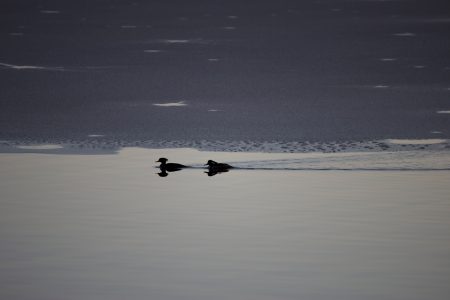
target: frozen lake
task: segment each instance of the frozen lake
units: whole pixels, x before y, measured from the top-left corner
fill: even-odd
[[[448,0],[379,1],[355,0],[274,0],[228,1],[192,0],[188,3],[181,1],[120,1],[112,0],[92,1],[87,5],[72,1],[41,0],[31,3],[27,0],[0,2],[0,16],[2,27],[0,34],[0,139],[83,139],[89,136],[101,135],[114,140],[136,141],[149,139],[160,140],[255,140],[308,141],[367,140],[407,138],[450,138],[450,83],[450,14]]]

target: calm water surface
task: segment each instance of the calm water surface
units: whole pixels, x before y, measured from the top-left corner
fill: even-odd
[[[450,186],[450,171],[298,171],[276,170],[235,170],[209,178],[201,169],[183,170],[163,178],[158,176],[153,161],[168,151],[129,149],[117,155],[70,155],[0,154],[0,299],[11,299],[307,299],[448,299],[450,274]],[[215,154],[180,150],[169,152],[175,161],[201,162],[207,158],[238,158],[241,154]]]

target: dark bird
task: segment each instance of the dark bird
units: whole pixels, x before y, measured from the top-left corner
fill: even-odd
[[[168,159],[164,158],[159,158],[159,160],[155,162],[157,162],[161,163],[159,167],[163,173],[167,171],[169,172],[178,171],[184,168],[188,168],[188,166],[176,163],[167,163]]]
[[[208,162],[206,163],[207,167],[208,165],[209,171],[218,172],[223,172],[227,171],[232,168],[234,167],[230,165],[223,163],[218,163],[212,160],[208,160]]]

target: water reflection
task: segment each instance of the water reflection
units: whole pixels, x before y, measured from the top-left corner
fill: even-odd
[[[160,168],[160,172],[155,174],[158,174],[158,176],[162,177],[166,177],[170,174],[168,173],[176,172],[181,170],[183,169],[171,169],[171,170],[164,168]]]
[[[205,172],[208,176],[215,176],[213,175],[224,173],[230,171],[228,170],[234,167],[230,165],[225,163],[219,163],[215,161],[211,160],[207,160],[209,161],[205,164],[208,166],[208,170],[209,171]]]
[[[228,170],[220,170],[208,169],[208,170],[204,172],[206,174],[211,177],[212,176],[216,176],[214,175],[225,173],[230,171]],[[156,174],[160,177],[165,177],[169,176],[169,173],[180,171],[183,169],[171,170],[161,169],[161,171],[157,173]]]
[[[161,163],[159,167],[160,171],[157,175],[161,177],[167,177],[170,172],[174,172],[179,171],[185,168],[199,168],[197,167],[193,167],[180,164],[176,163],[167,163],[168,159],[166,158],[160,158],[156,162]],[[227,172],[234,167],[228,164],[224,163],[219,163],[212,160],[208,160],[205,166],[207,166],[207,171],[204,172],[210,177],[219,174]]]
[[[230,170],[222,170],[218,171],[220,170],[208,169],[210,170],[203,172],[205,173],[209,176],[216,176],[214,175],[225,173],[229,171]]]
[[[161,172],[157,173],[160,177],[166,177],[168,176],[168,172],[174,172],[179,171],[184,168],[188,168],[189,167],[178,163],[167,163],[168,159],[166,158],[159,158],[159,160],[155,161],[161,163],[159,167]]]
[[[161,177],[167,177],[168,176],[168,172],[167,174],[166,170],[161,170],[161,172],[157,173],[155,174],[157,174]]]

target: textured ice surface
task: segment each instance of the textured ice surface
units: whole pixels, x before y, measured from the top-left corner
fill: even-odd
[[[232,152],[271,153],[338,153],[361,152],[402,152],[406,151],[441,152],[450,152],[450,141],[445,139],[409,140],[398,139],[374,141],[338,141],[324,142],[294,141],[290,142],[272,141],[253,141],[249,140],[235,141],[217,141],[201,140],[185,141],[181,140],[175,141],[142,140],[130,141],[110,139],[108,136],[96,135],[89,135],[85,139],[73,140],[32,140],[10,141],[6,140],[0,141],[0,152],[17,152],[67,154],[70,153],[83,153],[87,154],[106,153],[115,153],[123,148],[130,147],[136,147],[156,149],[166,148],[170,149],[181,148],[191,148],[203,151]],[[40,144],[39,148],[35,147]]]
[[[372,141],[388,139],[433,139],[433,131],[441,132],[440,138],[450,139],[450,120],[448,112],[450,74],[448,48],[450,32],[447,21],[450,17],[447,1],[383,1],[310,1],[189,1],[189,5],[160,1],[92,1],[88,8],[70,1],[2,1],[0,8],[3,32],[0,39],[0,139],[12,141],[54,142],[73,140],[75,144],[91,146],[83,141],[88,135],[99,133],[109,138],[102,146],[144,144],[188,145],[237,151],[307,151],[311,148],[320,151],[345,151],[350,148],[346,141]],[[307,142],[317,146],[298,146],[294,143]],[[225,146],[211,141],[231,141]],[[367,147],[380,148],[375,144],[368,143]],[[20,36],[9,35],[15,32],[24,34]],[[427,66],[419,70],[413,66]]]

